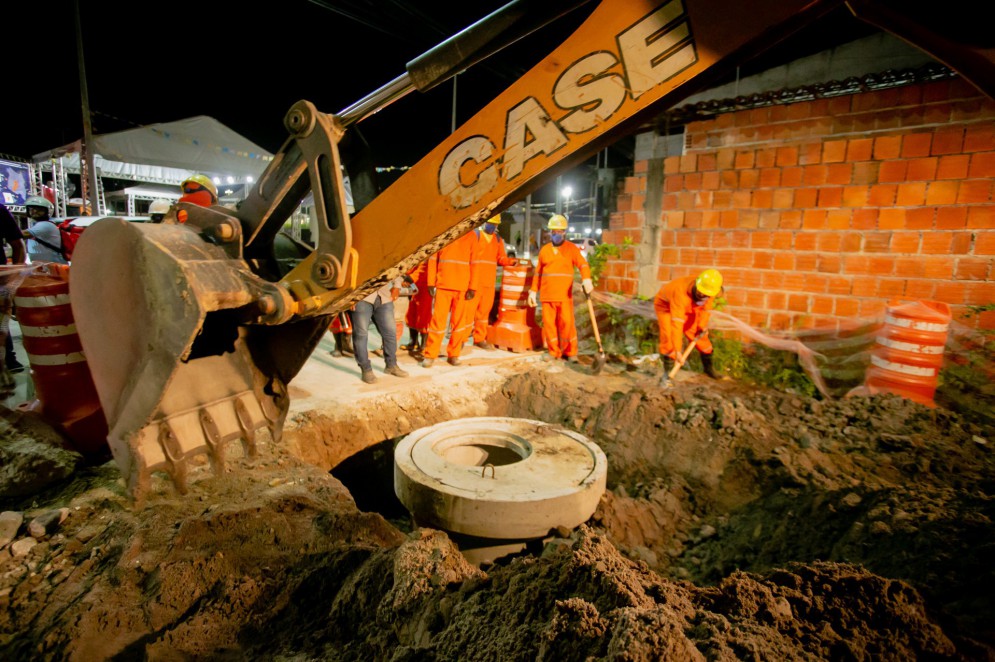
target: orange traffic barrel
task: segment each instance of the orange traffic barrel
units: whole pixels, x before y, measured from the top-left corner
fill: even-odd
[[[536,310],[527,305],[528,295],[534,276],[534,268],[529,260],[519,259],[517,265],[504,266],[499,301],[497,322],[489,328],[487,340],[496,347],[514,352],[537,349],[542,347],[541,329],[536,322]]]
[[[110,454],[107,440],[108,428],[76,329],[69,298],[68,269],[53,266],[50,270],[28,276],[16,291],[14,300],[24,348],[28,356],[37,400],[24,408],[38,411],[44,419],[63,431],[74,449],[92,459],[105,459]]]
[[[889,306],[886,311],[885,322],[877,336],[875,344],[872,349],[864,384],[868,393],[893,393],[930,407],[935,407],[934,396],[944,358],[944,351],[951,317],[949,305],[931,300],[913,303]]]

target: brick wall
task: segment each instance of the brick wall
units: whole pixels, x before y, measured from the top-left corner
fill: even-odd
[[[995,303],[995,208],[991,202],[995,176],[995,104],[961,80],[950,80],[867,93],[736,112],[687,125],[685,155],[638,161],[602,240],[628,247],[604,269],[602,290],[651,296],[662,282],[709,267],[719,268],[725,277],[730,313],[758,327],[781,328],[879,315],[891,299],[946,301],[959,316],[968,304]]]

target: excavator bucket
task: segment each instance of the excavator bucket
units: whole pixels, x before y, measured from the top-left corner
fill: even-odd
[[[225,444],[240,439],[249,455],[255,452],[255,438],[261,429],[278,439],[287,410],[286,383],[307,357],[304,353],[296,362],[284,356],[279,371],[272,370],[267,341],[254,338],[258,329],[238,324],[239,318],[257,310],[261,286],[242,261],[233,260],[222,248],[203,240],[196,228],[179,225],[136,224],[112,217],[92,225],[81,239],[69,276],[75,319],[109,426],[108,442],[134,496],[147,491],[150,471],[167,471],[181,493],[186,489],[186,460],[206,452],[217,469],[222,468]],[[320,330],[314,329],[309,334],[320,339]],[[289,326],[283,335],[295,335]],[[312,319],[307,326],[318,327]]]

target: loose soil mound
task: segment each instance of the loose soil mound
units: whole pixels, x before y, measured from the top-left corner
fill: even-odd
[[[8,497],[0,509],[23,512],[26,521],[65,506],[69,517],[35,542],[24,526],[0,555],[0,659],[433,659],[514,660],[553,659],[995,659],[992,499],[995,471],[990,432],[973,428],[948,412],[930,410],[892,397],[826,403],[724,382],[688,381],[662,392],[648,374],[606,372],[596,379],[570,369],[513,375],[488,402],[488,413],[543,419],[579,430],[600,444],[609,458],[609,490],[588,526],[549,542],[539,555],[521,555],[480,570],[468,564],[444,533],[425,529],[405,533],[376,513],[361,513],[339,480],[287,454],[285,447],[264,446],[260,459],[236,461],[222,477],[194,476],[191,494],[178,498],[163,481],[139,511],[129,503],[113,465],[78,471],[75,481],[25,501]],[[417,420],[433,407],[413,394],[405,409]]]

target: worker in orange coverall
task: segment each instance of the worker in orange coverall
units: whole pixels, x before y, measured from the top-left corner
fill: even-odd
[[[537,269],[528,297],[528,306],[537,306],[537,291],[542,304],[542,335],[549,353],[546,358],[553,359],[564,357],[571,362],[577,362],[578,343],[573,308],[573,281],[575,268],[580,270],[583,290],[588,296],[593,290],[590,268],[577,246],[566,239],[567,219],[563,215],[555,214],[549,218],[548,225],[552,239],[539,250]]]
[[[476,266],[473,260],[477,239],[475,232],[468,232],[439,251],[428,259],[427,280],[427,290],[434,300],[431,319],[420,365],[425,368],[430,368],[439,355],[448,322],[450,337],[447,347],[447,362],[454,366],[459,365],[462,346],[470,336],[473,320],[465,312],[470,309],[467,303],[475,297]]]
[[[516,259],[507,256],[504,240],[495,232],[501,221],[500,215],[490,218],[482,227],[474,231],[477,237],[476,252],[473,259],[477,266],[476,271],[477,282],[475,287],[476,297],[467,304],[469,309],[468,314],[473,321],[473,329],[472,333],[474,345],[486,350],[493,350],[494,346],[486,340],[490,321],[490,315],[494,302],[498,266],[511,266],[517,263]]]
[[[433,308],[433,300],[428,288],[428,261],[421,263],[408,272],[405,281],[413,284],[416,290],[411,298],[405,317],[405,321],[409,329],[410,342],[403,348],[413,355],[420,357],[427,340],[427,336]]]
[[[722,290],[722,276],[716,269],[708,269],[695,276],[688,276],[675,279],[662,286],[655,297],[654,304],[660,331],[659,351],[664,363],[664,381],[668,379],[669,372],[681,358],[683,346],[683,335],[695,344],[701,358],[704,371],[710,378],[719,379],[712,362],[713,347],[707,334],[707,324],[714,305],[714,298]]]

